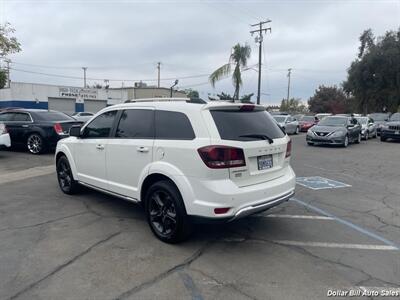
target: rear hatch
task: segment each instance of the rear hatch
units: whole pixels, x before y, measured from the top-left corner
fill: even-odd
[[[246,166],[229,168],[229,178],[239,186],[246,186],[256,184],[273,180],[284,175],[287,164],[285,160],[287,146],[289,139],[263,107],[252,105],[230,105],[226,107],[221,106],[215,107],[210,107],[210,113],[214,122],[219,135],[219,144],[243,149]]]

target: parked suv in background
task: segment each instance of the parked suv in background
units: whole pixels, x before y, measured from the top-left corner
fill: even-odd
[[[381,131],[381,141],[386,141],[387,139],[400,140],[400,113],[394,113],[390,118],[387,123],[382,126]]]
[[[382,128],[389,119],[390,115],[390,113],[373,113],[369,114],[369,117],[373,119],[377,127],[377,135],[380,135],[381,131]]]
[[[172,243],[181,241],[189,236],[192,220],[230,221],[271,208],[287,200],[294,194],[295,174],[290,166],[291,144],[289,137],[285,135],[262,106],[221,102],[191,101],[187,99],[144,99],[105,108],[81,128],[75,126],[70,129],[70,137],[62,140],[57,144],[56,157],[57,176],[61,190],[69,195],[76,192],[80,184],[135,202],[143,203],[151,230],[162,241]]]

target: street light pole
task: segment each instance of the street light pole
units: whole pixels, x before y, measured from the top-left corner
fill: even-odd
[[[173,95],[173,87],[175,87],[178,83],[179,82],[177,78],[174,83],[170,88],[170,96],[172,99]]]
[[[290,85],[291,73],[292,69],[290,67],[288,70],[287,78],[288,76],[288,81],[287,96],[287,106],[289,106],[289,99],[290,89]]]

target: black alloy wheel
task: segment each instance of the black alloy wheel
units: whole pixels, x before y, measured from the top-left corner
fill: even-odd
[[[149,189],[146,196],[146,213],[149,224],[152,231],[161,241],[169,243],[177,243],[187,238],[191,231],[191,225],[186,212],[181,195],[175,186],[168,181],[160,181],[152,185]]]
[[[73,194],[77,192],[79,186],[78,182],[74,180],[68,159],[64,156],[62,156],[57,160],[56,167],[57,176],[60,188],[64,193],[69,194]]]

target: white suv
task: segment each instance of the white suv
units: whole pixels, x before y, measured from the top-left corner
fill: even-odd
[[[236,103],[195,101],[171,98],[167,99],[143,99],[108,107],[97,113],[93,119],[81,128],[76,126],[70,129],[70,137],[59,141],[56,152],[56,162],[59,185],[64,193],[71,194],[76,192],[80,184],[135,202],[143,203],[151,230],[162,241],[172,243],[180,241],[188,236],[193,220],[209,220],[228,221],[266,210],[287,200],[295,193],[295,174],[290,166],[291,142],[262,106]]]

